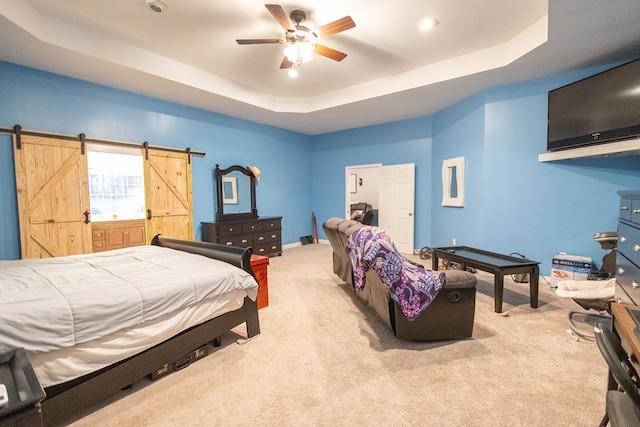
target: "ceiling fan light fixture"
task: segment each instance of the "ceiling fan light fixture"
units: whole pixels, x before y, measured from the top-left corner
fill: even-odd
[[[302,42],[296,42],[288,45],[284,50],[284,54],[290,62],[297,64],[305,63],[313,59],[313,54],[314,46],[310,44]]]

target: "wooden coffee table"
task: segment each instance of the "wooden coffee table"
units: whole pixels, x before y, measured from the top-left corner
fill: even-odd
[[[504,284],[504,276],[508,274],[525,273],[529,273],[530,295],[530,304],[532,308],[538,308],[539,262],[486,251],[466,246],[452,246],[450,247],[441,247],[432,249],[432,269],[438,271],[439,259],[447,260],[461,264],[463,271],[467,266],[494,274],[494,293],[495,313],[502,313],[502,307]]]

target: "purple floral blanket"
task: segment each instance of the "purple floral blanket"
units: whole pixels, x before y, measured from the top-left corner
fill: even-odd
[[[387,235],[385,231],[375,227],[367,226],[359,229],[352,233],[346,245],[346,250],[352,263],[354,274],[354,284],[356,291],[363,288],[366,280],[365,273],[369,268],[373,268],[386,286],[390,289],[390,297],[398,303],[403,313],[410,321],[416,319],[420,314],[434,299],[442,287],[444,279],[444,272],[435,272],[408,262],[397,250]]]

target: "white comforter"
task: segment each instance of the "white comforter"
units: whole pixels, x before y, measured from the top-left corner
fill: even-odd
[[[0,353],[20,347],[32,352],[48,351],[69,347],[156,319],[163,315],[192,306],[208,299],[236,289],[243,289],[253,301],[257,295],[257,283],[250,274],[229,264],[202,256],[156,246],[141,246],[99,253],[46,259],[32,259],[13,261],[0,261]]]

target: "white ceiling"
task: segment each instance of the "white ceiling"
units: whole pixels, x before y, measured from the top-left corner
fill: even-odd
[[[300,8],[309,15],[303,25],[313,28],[350,15],[357,27],[319,40],[323,44],[348,54],[342,63],[320,56],[300,67],[298,78],[292,79],[280,68],[283,44],[238,45],[235,39],[284,37],[284,31],[260,0],[161,0],[168,8],[162,13],[152,12],[143,0],[0,0],[0,60],[11,62],[311,135],[433,114],[443,108],[487,88],[573,70],[632,59],[640,55],[640,0],[469,0],[298,0],[279,3],[288,12]],[[441,23],[429,32],[419,31],[419,20],[430,15]]]

